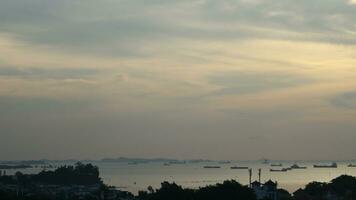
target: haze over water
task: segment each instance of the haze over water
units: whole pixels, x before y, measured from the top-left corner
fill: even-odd
[[[304,188],[306,184],[313,181],[328,182],[341,175],[346,174],[356,176],[356,168],[346,166],[354,161],[343,161],[338,162],[338,168],[313,168],[313,164],[329,164],[334,161],[298,161],[298,165],[307,167],[307,169],[296,169],[285,172],[270,172],[270,169],[280,169],[284,167],[289,167],[297,162],[289,161],[277,161],[271,163],[282,163],[283,167],[271,167],[270,164],[262,164],[261,161],[241,161],[239,162],[232,162],[228,164],[222,164],[218,162],[187,163],[185,164],[172,164],[166,167],[162,162],[133,164],[123,163],[112,163],[98,162],[93,164],[98,166],[104,182],[110,185],[118,187],[120,189],[136,193],[141,190],[147,190],[148,185],[158,189],[162,181],[174,182],[185,187],[193,188],[220,183],[224,181],[233,179],[247,185],[249,181],[248,169],[230,169],[231,166],[246,166],[253,169],[252,181],[258,180],[258,168],[262,169],[261,181],[264,182],[271,179],[278,182],[278,186],[287,190],[293,192],[300,188]],[[36,169],[31,169],[21,170],[25,173],[38,173],[41,169]],[[204,169],[206,165],[211,166],[222,166],[218,169]],[[7,174],[12,174],[19,170],[7,170]],[[53,163],[53,165],[70,164],[74,163]]]

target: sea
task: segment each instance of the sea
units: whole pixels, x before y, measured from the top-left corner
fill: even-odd
[[[337,161],[338,168],[314,168],[313,164],[329,165],[335,161],[276,161],[265,163],[258,161],[242,161],[220,162],[216,161],[204,162],[179,162],[175,163],[155,162],[134,163],[116,162],[102,162],[97,161],[91,163],[99,167],[100,175],[105,183],[109,185],[114,186],[121,190],[129,191],[135,194],[142,190],[147,190],[148,186],[155,188],[159,188],[161,183],[165,181],[174,182],[186,188],[197,188],[218,183],[222,183],[225,180],[234,180],[247,185],[249,182],[249,173],[248,169],[231,169],[232,166],[249,167],[252,171],[252,181],[258,180],[258,170],[261,169],[261,183],[270,180],[277,182],[279,188],[285,189],[292,193],[298,189],[303,187],[308,183],[313,181],[328,182],[337,177],[344,174],[356,176],[356,167],[348,167],[349,164],[356,164],[356,161]],[[39,167],[20,170],[6,170],[6,174],[10,175],[20,171],[26,174],[31,174],[41,172],[42,168]],[[294,164],[307,167],[306,169],[295,169],[284,172],[271,172],[270,169],[279,169],[289,167]],[[62,163],[57,161],[53,163],[47,163],[57,167],[63,165],[75,164],[66,162]],[[204,168],[204,166],[217,166],[221,168]],[[271,164],[282,164],[282,166],[271,166]]]

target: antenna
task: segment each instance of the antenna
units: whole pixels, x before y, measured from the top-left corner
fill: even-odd
[[[258,173],[259,179],[259,183],[261,183],[261,168],[259,168]]]
[[[249,172],[249,184],[250,188],[252,186],[251,182],[252,184],[252,170],[250,167]]]

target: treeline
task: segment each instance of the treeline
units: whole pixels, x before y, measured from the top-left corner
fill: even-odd
[[[0,170],[9,169],[21,169],[32,168],[32,167],[31,165],[27,165],[21,164],[19,165],[0,165]]]
[[[26,185],[35,183],[38,184],[44,184],[65,185],[69,185],[73,184],[80,185],[89,185],[101,183],[101,180],[99,176],[99,169],[91,164],[83,164],[79,162],[72,166],[63,166],[53,171],[43,171],[37,174],[33,175],[26,175],[19,172],[16,173],[15,176],[0,176],[0,183],[9,184],[15,184]]]
[[[163,182],[160,188],[155,190],[150,186],[147,191],[141,191],[137,197],[140,200],[186,200],[257,200],[254,191],[247,187],[233,180],[230,181],[226,181],[221,184],[218,184],[204,187],[197,189],[186,189],[174,183]],[[328,183],[320,182],[312,182],[306,185],[304,189],[300,189],[293,193],[293,196],[283,189],[277,189],[277,199],[280,200],[356,200],[356,177],[346,175],[342,175],[332,180]]]
[[[12,192],[2,191],[0,188],[0,199],[3,200],[55,200],[53,199],[45,195],[37,194],[39,195],[30,196],[26,196],[18,197],[16,193]],[[76,199],[70,199],[73,200],[78,200]],[[84,199],[87,200],[92,200],[90,199]],[[58,199],[59,200],[64,200],[62,199]]]
[[[218,184],[204,187],[197,189],[186,189],[174,183],[163,182],[160,189],[154,190],[150,186],[147,191],[140,191],[138,197],[139,200],[256,200],[255,192],[246,186],[244,186],[237,182],[233,180],[229,181],[224,181],[222,184]]]
[[[300,189],[294,192],[294,200],[322,200],[329,199],[352,200],[356,200],[356,177],[346,175],[342,175],[334,179],[330,183],[316,182],[312,182],[306,185],[305,189]]]

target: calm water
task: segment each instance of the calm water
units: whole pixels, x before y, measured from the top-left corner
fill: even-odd
[[[277,169],[281,167],[272,167],[268,164],[263,164],[256,161],[254,162],[234,162],[227,164],[221,164],[212,162],[206,163],[173,164],[169,166],[164,166],[163,163],[150,163],[131,165],[124,163],[93,163],[99,167],[101,175],[105,183],[109,184],[134,193],[140,190],[144,190],[150,185],[155,188],[159,187],[161,182],[166,181],[175,182],[185,187],[190,187],[195,188],[224,181],[230,179],[234,179],[243,184],[248,184],[249,175],[247,169],[230,169],[231,166],[246,166],[253,169],[253,180],[258,180],[257,169],[262,168],[262,181],[266,181],[270,179],[278,182],[279,187],[284,188],[291,192],[303,186],[307,183],[313,181],[320,181],[327,182],[340,175],[345,174],[356,176],[356,168],[350,168],[346,166],[353,162],[338,162],[338,168],[313,168],[312,164],[329,164],[332,162],[297,162],[301,166],[307,166],[307,169],[296,169],[286,172],[270,172],[269,169],[273,168]],[[204,165],[217,165],[222,167],[218,169],[203,169]],[[41,169],[28,169],[21,171],[25,173],[36,173]],[[277,162],[283,164],[283,167],[290,167],[295,162]],[[7,174],[13,174],[16,170],[7,170]],[[57,163],[54,165],[61,165]]]

